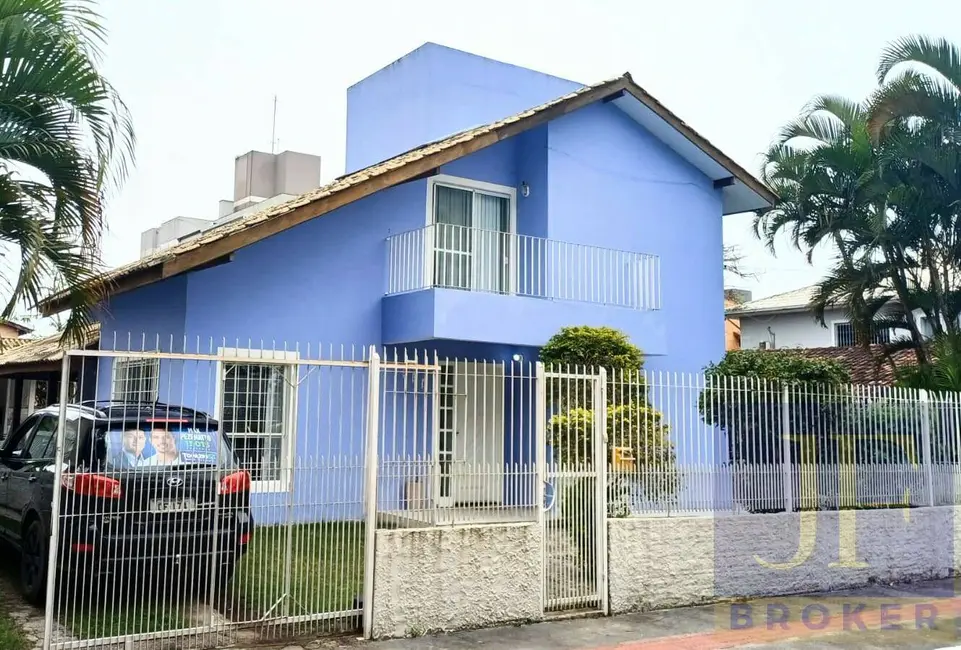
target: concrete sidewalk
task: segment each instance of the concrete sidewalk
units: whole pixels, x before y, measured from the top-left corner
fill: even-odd
[[[851,591],[758,600],[739,603],[659,611],[602,618],[586,618],[378,642],[327,639],[308,645],[312,648],[341,647],[366,648],[370,650],[458,650],[481,647],[493,650],[655,650],[674,648],[705,650],[748,647],[797,649],[876,648],[900,648],[939,649],[960,644],[961,601],[953,579],[907,585],[881,586]]]

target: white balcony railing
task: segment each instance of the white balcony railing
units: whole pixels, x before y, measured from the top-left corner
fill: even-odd
[[[575,244],[535,237],[446,224],[434,224],[415,230],[389,236],[387,240],[388,296],[435,287],[520,295],[555,300],[579,301],[616,306],[639,310],[660,309],[660,275],[659,258],[653,255]]]

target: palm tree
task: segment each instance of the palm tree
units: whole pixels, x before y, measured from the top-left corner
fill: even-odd
[[[133,158],[134,136],[129,113],[114,89],[98,70],[105,33],[101,20],[89,0],[5,0],[0,3],[0,47],[5,65],[0,70],[0,240],[19,253],[19,257],[5,256],[6,266],[0,274],[8,284],[9,298],[2,314],[9,317],[18,306],[35,304],[55,287],[67,291],[71,312],[64,327],[67,338],[79,335],[90,321],[89,311],[99,298],[95,283],[88,282],[100,271],[100,240],[104,225],[102,208],[107,192],[121,183]]]
[[[824,313],[829,304],[845,305],[863,343],[870,343],[872,331],[881,326],[908,330],[911,340],[919,344],[923,339],[914,321],[892,308],[891,291],[895,293],[902,304],[909,304],[910,285],[900,274],[900,267],[883,263],[897,247],[896,237],[889,229],[889,195],[892,190],[880,164],[883,153],[870,138],[867,108],[863,105],[838,96],[820,96],[811,101],[798,118],[783,128],[765,155],[761,176],[780,198],[776,206],[755,216],[755,232],[774,251],[777,237],[786,231],[795,247],[807,253],[809,262],[815,250],[823,244],[833,244],[838,253],[838,263],[826,279],[819,284],[811,305],[817,319],[824,325]],[[886,308],[886,318],[878,320],[881,308]],[[923,358],[923,348],[917,344],[919,360]]]
[[[880,86],[870,101],[869,129],[876,142],[888,142],[899,155],[882,160],[886,173],[899,178],[901,190],[896,197],[898,211],[911,217],[911,229],[901,235],[910,239],[922,277],[917,289],[919,302],[932,325],[935,335],[949,342],[961,340],[958,320],[961,309],[961,244],[959,213],[961,202],[961,49],[945,40],[922,36],[909,36],[893,42],[883,50],[877,72]]]

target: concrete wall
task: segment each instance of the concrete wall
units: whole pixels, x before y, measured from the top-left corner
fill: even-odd
[[[757,348],[761,341],[770,341],[772,337],[768,327],[773,332],[775,348],[796,348],[831,347],[836,345],[834,334],[834,323],[850,321],[847,315],[842,309],[830,309],[825,311],[825,320],[827,327],[821,326],[810,312],[775,314],[760,314],[740,317],[741,337],[741,346],[744,350]],[[931,331],[928,325],[922,320],[924,313],[920,310],[916,310],[913,315],[923,335],[930,336]],[[895,336],[907,336],[907,330],[895,331]],[[878,317],[884,317],[883,310]]]
[[[618,612],[690,605],[745,596],[770,596],[857,587],[875,581],[895,582],[948,576],[961,566],[956,552],[961,508],[947,507],[879,510],[719,517],[618,519],[609,521],[609,563],[611,611]]]
[[[772,337],[768,329],[773,330],[775,347],[779,349],[799,347],[805,348],[834,346],[833,328],[823,327],[815,321],[812,313],[808,312],[773,314],[740,317],[741,349],[756,349],[762,341],[770,341]],[[842,310],[827,310],[825,316],[826,322],[848,320]]]
[[[541,530],[537,524],[501,525],[402,530],[382,530],[377,532],[374,583],[374,636],[380,638],[486,626],[539,619],[543,616],[542,601]]]

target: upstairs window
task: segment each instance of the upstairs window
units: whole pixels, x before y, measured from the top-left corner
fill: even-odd
[[[511,290],[512,259],[514,250],[515,192],[513,188],[446,176],[435,176],[429,181],[428,220],[435,232],[428,239],[433,245],[433,254],[427,257],[433,265],[433,285],[439,287],[505,293]]]

